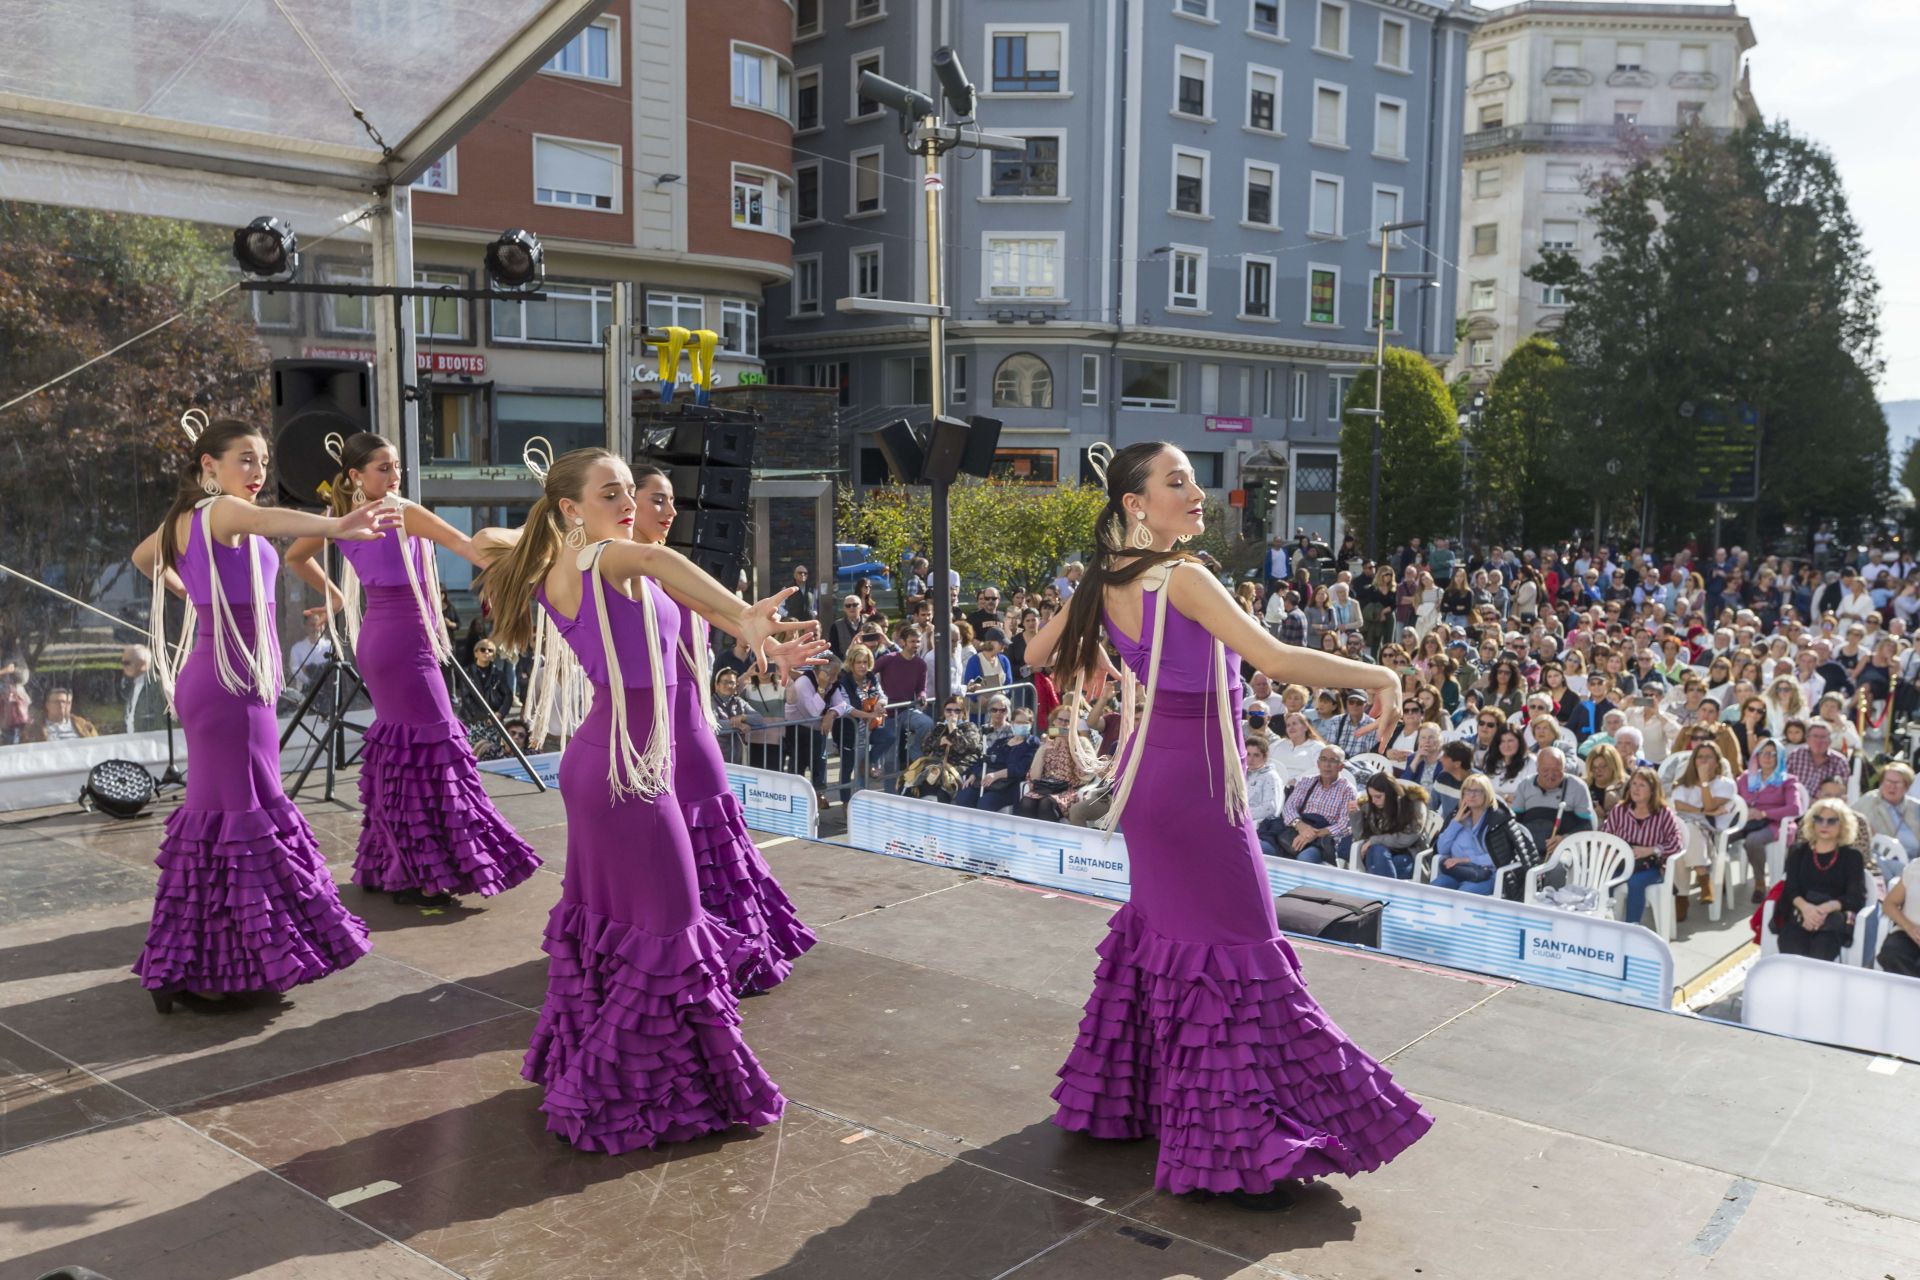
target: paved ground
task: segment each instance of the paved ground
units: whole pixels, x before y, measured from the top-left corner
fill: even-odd
[[[344,974],[251,1009],[157,1017],[126,970],[143,936],[160,814],[122,825],[72,814],[0,831],[0,1280],[22,1280],[79,1261],[117,1280],[441,1277],[817,1277],[821,1280],[1126,1280],[1171,1277],[1437,1278],[1774,1276],[1920,1280],[1920,1166],[1905,1153],[1917,1069],[1682,1018],[1312,946],[1301,949],[1314,991],[1365,1048],[1384,1059],[1440,1120],[1429,1137],[1381,1174],[1314,1188],[1290,1214],[1262,1217],[1153,1193],[1151,1143],[1103,1144],[1060,1133],[1047,1123],[1052,1072],[1070,1044],[1109,907],[822,844],[767,838],[768,858],[823,941],[784,987],[744,1005],[749,1039],[793,1102],[780,1126],[615,1159],[578,1154],[546,1136],[518,1067],[545,980],[538,934],[565,856],[558,798],[490,777],[504,809],[549,859],[550,872],[485,907],[432,914],[354,895],[376,934],[376,952]],[[349,862],[359,816],[348,806],[313,803],[308,809],[337,873]]]

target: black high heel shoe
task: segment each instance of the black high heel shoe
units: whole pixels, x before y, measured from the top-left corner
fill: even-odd
[[[1196,1197],[1204,1202],[1223,1200],[1238,1208],[1252,1212],[1282,1212],[1291,1208],[1295,1203],[1295,1187],[1283,1182],[1277,1183],[1269,1191],[1256,1193],[1240,1190],[1223,1193],[1204,1191],[1199,1192]]]
[[[430,908],[445,908],[455,905],[453,894],[445,892],[429,895],[416,888],[410,888],[393,893],[393,901],[399,905],[409,905]]]
[[[202,1011],[218,1009],[227,1003],[224,996],[210,997],[190,990],[182,986],[148,989],[157,1013],[167,1015],[173,1012],[176,1003],[187,1008]]]

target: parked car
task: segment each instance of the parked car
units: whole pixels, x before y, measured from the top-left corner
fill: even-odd
[[[835,583],[849,586],[861,577],[869,578],[878,589],[888,587],[891,582],[891,573],[886,565],[877,560],[872,547],[865,544],[835,544]]]

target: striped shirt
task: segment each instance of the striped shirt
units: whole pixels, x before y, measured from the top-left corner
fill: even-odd
[[[1682,851],[1683,839],[1678,822],[1671,808],[1662,806],[1646,817],[1637,816],[1628,804],[1624,802],[1612,807],[1601,826],[1604,832],[1618,837],[1631,846],[1657,849],[1661,863]]]
[[[1830,749],[1821,761],[1816,762],[1809,747],[1802,745],[1789,751],[1785,763],[1786,771],[1801,783],[1810,798],[1817,796],[1820,785],[1828,779],[1848,779],[1850,771],[1845,758]]]
[[[1327,832],[1338,837],[1349,834],[1349,817],[1356,792],[1350,776],[1342,769],[1332,784],[1324,783],[1317,774],[1299,782],[1293,788],[1282,813],[1284,821],[1289,824],[1296,822],[1304,812],[1325,818],[1328,822]]]

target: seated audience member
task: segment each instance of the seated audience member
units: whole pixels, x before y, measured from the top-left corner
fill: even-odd
[[[1878,965],[1883,971],[1920,979],[1920,860],[1910,860],[1897,879],[1891,883],[1881,904],[1883,921],[1882,934],[1883,940],[1877,958]]]
[[[1090,779],[1090,773],[1082,760],[1082,749],[1075,735],[1074,714],[1070,706],[1062,704],[1053,708],[1046,737],[1039,750],[1034,755],[1018,806],[1019,815],[1049,821],[1063,821],[1075,799],[1074,791]]]
[[[920,756],[910,764],[902,778],[903,794],[952,803],[966,777],[984,756],[984,738],[979,726],[967,720],[965,699],[954,695],[943,706],[943,717],[924,737]]]
[[[1752,902],[1757,904],[1764,900],[1769,887],[1767,879],[1767,848],[1784,833],[1787,846],[1797,839],[1797,820],[1811,801],[1801,783],[1786,771],[1779,743],[1764,738],[1756,747],[1752,760],[1737,782],[1739,793],[1749,807],[1749,820],[1740,835],[1752,873]]]
[[[29,742],[66,741],[97,736],[98,731],[91,721],[72,713],[73,696],[70,689],[59,687],[48,690],[40,713],[25,726],[22,741]]]
[[[1454,817],[1443,826],[1436,845],[1437,857],[1432,883],[1437,887],[1463,890],[1484,896],[1493,895],[1496,865],[1486,839],[1490,824],[1489,816],[1498,803],[1493,784],[1485,774],[1472,774],[1461,783],[1459,805]]]
[[[1257,832],[1264,853],[1316,863],[1332,863],[1340,840],[1347,835],[1355,796],[1352,781],[1344,767],[1346,757],[1339,747],[1327,743],[1319,754],[1316,774],[1293,785],[1279,818],[1269,819]]]
[[[1282,785],[1270,762],[1267,737],[1249,735],[1246,742],[1246,756],[1249,817],[1257,831],[1261,823],[1278,816],[1280,812]]]
[[[1406,880],[1413,877],[1415,855],[1428,843],[1425,822],[1428,811],[1423,788],[1401,784],[1390,773],[1378,772],[1369,778],[1357,819],[1352,825],[1352,846],[1363,869],[1371,874]]]
[[[1800,828],[1800,839],[1787,851],[1782,891],[1773,908],[1772,925],[1782,954],[1833,961],[1852,940],[1857,916],[1867,902],[1867,861],[1857,816],[1839,799],[1827,799],[1814,802]]]
[[[1906,862],[1911,862],[1920,852],[1920,805],[1908,796],[1914,777],[1914,770],[1904,762],[1893,761],[1884,766],[1877,789],[1863,794],[1852,806],[1866,827],[1866,836],[1888,836],[1899,842]]]
[[[1694,746],[1674,788],[1671,799],[1673,808],[1682,825],[1685,847],[1682,856],[1684,865],[1690,869],[1704,903],[1713,903],[1712,849],[1731,823],[1738,791],[1731,769],[1710,738]],[[1677,919],[1686,919],[1688,898],[1683,891],[1676,900]]]
[[[1033,713],[1024,706],[1011,712],[1006,733],[988,742],[980,768],[973,770],[956,797],[956,804],[996,812],[1013,808],[1020,798],[1020,781],[1026,777],[1042,741],[1032,734]]]
[[[1536,755],[1534,772],[1522,781],[1511,803],[1516,816],[1542,850],[1550,857],[1565,836],[1592,830],[1596,821],[1592,796],[1585,781],[1567,774],[1565,755],[1556,747],[1544,748]]]
[[[1683,839],[1678,820],[1667,801],[1656,770],[1646,767],[1635,768],[1629,776],[1624,800],[1607,813],[1601,830],[1622,839],[1631,849],[1634,857],[1626,887],[1626,923],[1639,924],[1645,911],[1648,889],[1663,883],[1665,861],[1682,853]]]
[[[1429,788],[1430,804],[1444,819],[1451,820],[1457,810],[1462,787],[1474,771],[1475,757],[1471,746],[1462,740],[1445,744],[1442,749],[1440,773],[1434,785]]]

